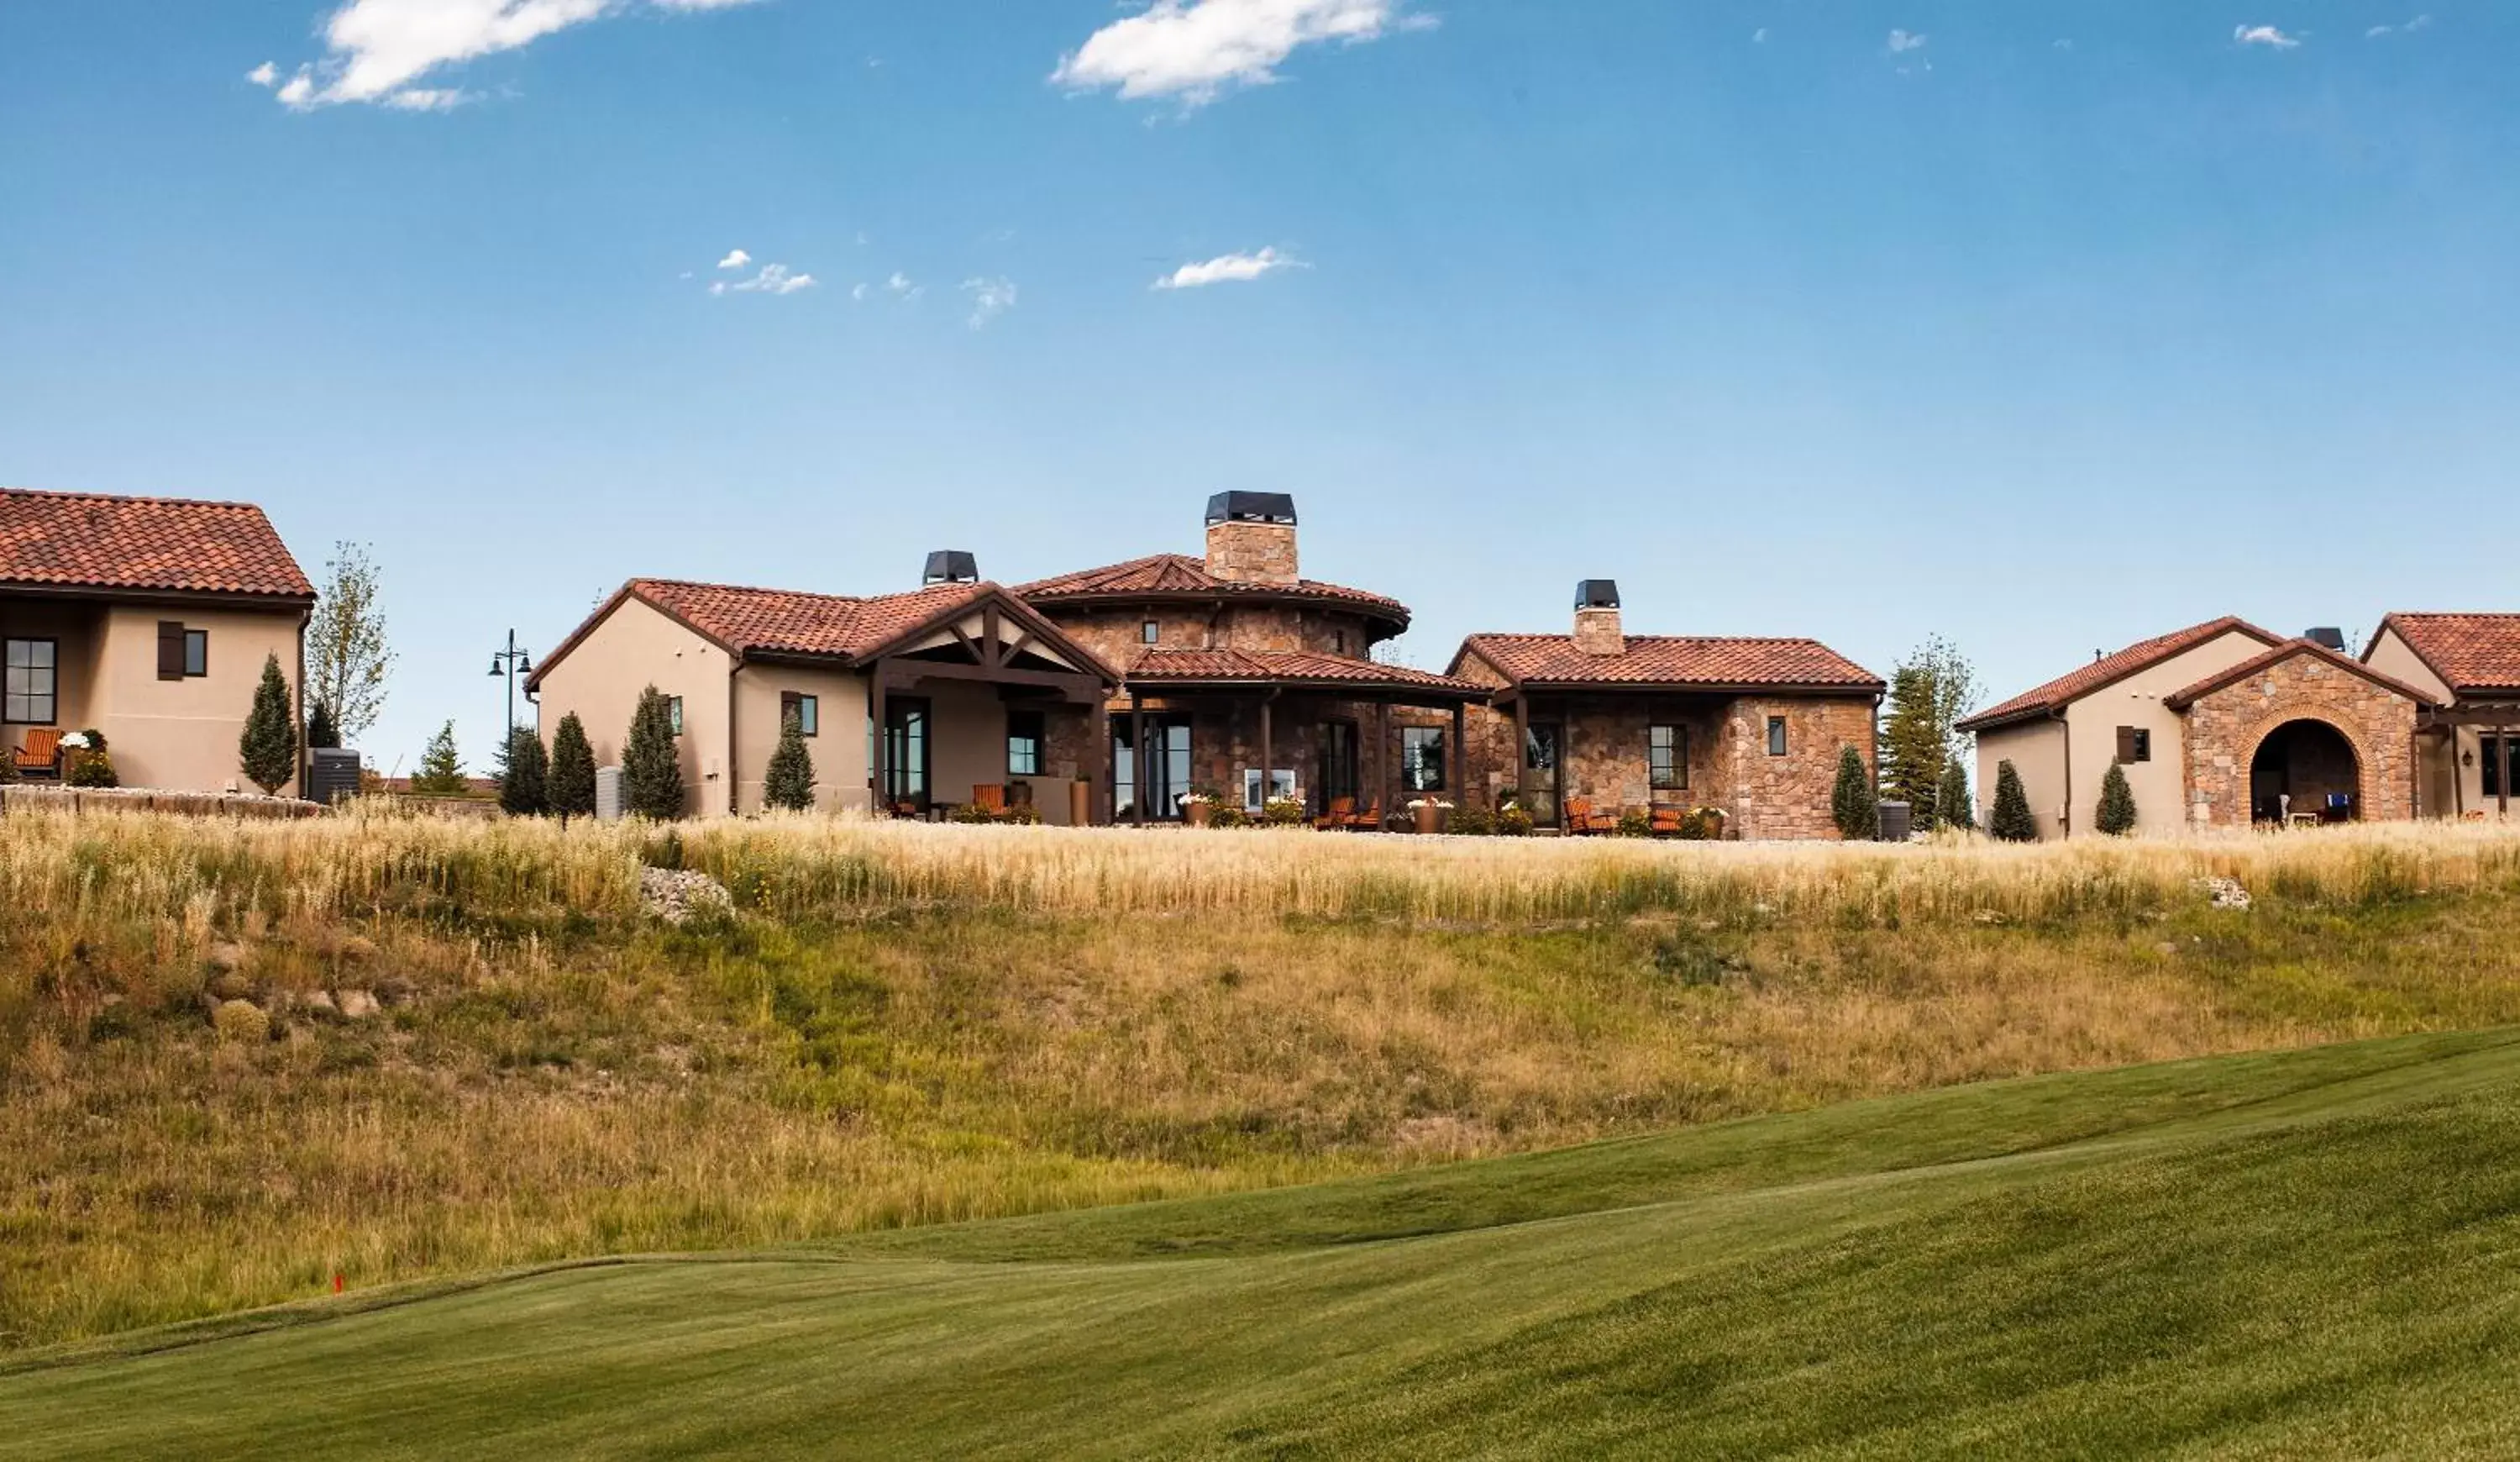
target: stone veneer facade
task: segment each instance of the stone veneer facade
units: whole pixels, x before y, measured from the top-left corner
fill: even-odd
[[[2189,818],[2198,827],[2247,827],[2251,820],[2251,763],[2262,742],[2284,723],[2305,719],[2322,721],[2342,733],[2353,748],[2359,769],[2359,815],[2367,820],[2401,820],[2414,815],[2413,746],[2418,708],[2408,695],[2304,651],[2198,698],[2184,709],[2183,781]]]
[[[1232,520],[1208,525],[1206,532],[1206,569],[1214,577],[1234,582],[1291,585],[1299,579],[1296,532],[1293,525]]]

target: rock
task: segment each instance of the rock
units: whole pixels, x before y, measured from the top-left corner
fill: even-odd
[[[398,1006],[409,1002],[415,994],[415,987],[410,981],[398,976],[391,976],[376,982],[375,992],[382,1003],[388,1007]]]
[[[242,1045],[260,1044],[268,1041],[271,1033],[270,1018],[258,1007],[244,999],[231,999],[220,1002],[213,1013],[212,1025],[222,1043]]]
[[[243,965],[247,957],[247,951],[243,945],[234,941],[222,940],[212,944],[207,953],[207,961],[213,969],[220,972],[235,971]]]
[[[343,1017],[353,1020],[363,1020],[375,1016],[382,1007],[375,995],[369,991],[356,989],[343,989],[338,995],[338,1009]]]
[[[641,874],[642,910],[675,926],[698,913],[732,913],[733,899],[726,888],[702,872],[646,867]]]
[[[307,1008],[311,1011],[323,1014],[338,1014],[339,1010],[333,997],[328,991],[318,989],[305,996],[304,1001]]]
[[[1986,926],[2003,926],[2010,922],[2008,916],[2000,910],[1984,909],[1975,912],[1972,916],[1974,923]]]
[[[2157,952],[2164,955],[2174,955],[2179,952],[2179,946],[2176,941],[2164,940],[2156,944]]]
[[[213,976],[207,987],[212,996],[220,1001],[241,1000],[248,998],[253,992],[252,981],[232,969]]]
[[[2216,876],[2200,880],[2200,886],[2209,895],[2213,908],[2245,911],[2252,907],[2252,896],[2237,880],[2226,877]]]

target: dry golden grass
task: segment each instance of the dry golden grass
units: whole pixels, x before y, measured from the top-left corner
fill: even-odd
[[[637,915],[637,867],[664,835],[624,828],[451,822],[375,814],[292,824],[14,816],[0,825],[0,1347],[43,1343],[311,1292],[578,1254],[758,1244],[866,1228],[1287,1182],[2002,1075],[2520,1019],[2520,830],[2432,826],[2050,847],[1759,846],[962,828],[775,820],[679,829],[680,854],[742,895],[735,923],[668,932]],[[220,1041],[208,1013],[214,985],[274,1015],[266,1043]],[[2261,899],[2248,915],[2209,910],[2196,879],[2235,876]],[[391,998],[363,1021],[310,1009],[309,996],[356,990]]]

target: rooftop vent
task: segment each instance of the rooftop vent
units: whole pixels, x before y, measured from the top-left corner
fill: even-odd
[[[2315,626],[2305,631],[2304,638],[2326,649],[2341,653],[2346,650],[2346,642],[2340,629],[2333,626]]]
[[[1292,495],[1283,493],[1233,490],[1213,494],[1208,501],[1205,522],[1210,526],[1229,522],[1264,523],[1294,526],[1297,521]]]
[[[1621,602],[1615,579],[1579,579],[1574,606],[1578,609],[1599,608],[1620,609]]]
[[[974,554],[959,550],[938,550],[927,554],[922,579],[922,585],[977,582],[979,577]]]

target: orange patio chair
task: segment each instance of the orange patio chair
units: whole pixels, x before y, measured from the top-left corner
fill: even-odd
[[[1382,811],[1378,799],[1363,812],[1355,814],[1348,819],[1346,825],[1350,830],[1377,832],[1382,830]]]
[[[23,748],[16,753],[16,764],[22,774],[58,777],[60,773],[61,742],[64,733],[59,728],[31,727],[25,733]]]
[[[1616,813],[1597,812],[1590,798],[1568,798],[1563,804],[1565,830],[1570,834],[1581,835],[1609,832],[1615,829],[1617,822]]]
[[[1683,830],[1683,825],[1688,815],[1688,809],[1679,806],[1657,805],[1649,809],[1649,831],[1654,836],[1678,836]]]
[[[1317,830],[1330,830],[1343,829],[1349,825],[1354,813],[1354,797],[1339,797],[1331,800],[1325,813],[1313,821]]]
[[[1003,810],[1006,805],[1006,787],[1002,784],[974,784],[972,800],[974,804],[994,814]]]

